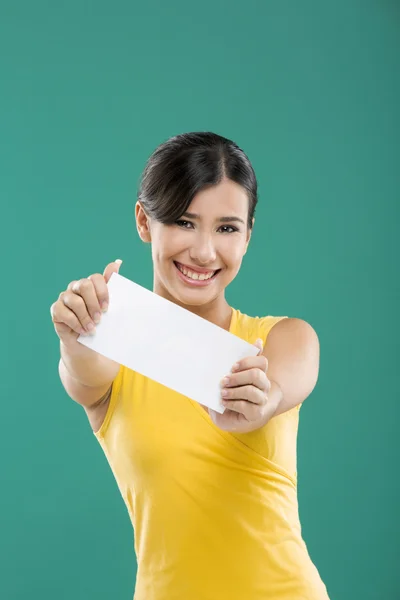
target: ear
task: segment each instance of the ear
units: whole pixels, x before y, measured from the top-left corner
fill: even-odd
[[[245,248],[244,255],[246,254],[251,237],[254,226],[255,220],[255,218],[253,217],[251,230],[250,228],[247,228],[247,233],[246,244]]]
[[[135,207],[135,214],[137,229],[140,238],[143,242],[147,243],[151,242],[150,220],[145,212],[143,207],[139,200],[137,201]]]

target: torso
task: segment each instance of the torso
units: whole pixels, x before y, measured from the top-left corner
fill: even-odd
[[[224,431],[216,426],[203,406],[193,400],[123,366],[114,382],[111,398],[88,412],[89,419],[111,467],[132,521],[137,561],[135,596],[137,600],[169,600],[173,597],[230,600],[252,599],[291,600],[303,598],[310,600],[328,600],[326,590],[309,556],[301,534],[297,501],[296,444],[299,414],[297,407],[273,418],[264,427],[245,434]],[[252,344],[260,337],[265,344],[270,329],[283,317],[248,317],[237,310],[230,329],[232,333]]]

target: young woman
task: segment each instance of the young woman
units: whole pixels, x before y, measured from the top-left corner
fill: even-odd
[[[167,388],[100,355],[77,342],[80,333],[92,334],[108,304],[107,280],[120,268],[121,260],[108,265],[104,273],[71,282],[51,308],[53,322],[60,340],[61,356],[59,370],[62,383],[70,397],[83,406],[112,469],[133,523],[138,565],[135,600],[326,600],[328,595],[302,539],[297,500],[296,475],[296,441],[300,405],[312,391],[318,379],[319,345],[316,333],[310,325],[301,319],[268,316],[251,317],[228,305],[224,291],[238,273],[252,233],[257,196],[256,176],[246,155],[234,142],[212,133],[190,133],[172,138],[157,148],[148,161],[143,174],[136,209],[137,230],[142,241],[151,244],[154,269],[153,291],[261,348],[258,356],[241,360],[221,382],[221,396],[226,409],[222,416]]]

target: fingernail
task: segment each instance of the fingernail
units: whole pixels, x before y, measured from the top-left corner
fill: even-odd
[[[232,368],[232,372],[233,372],[239,369],[240,364],[238,363],[236,363]]]
[[[228,390],[224,389],[223,389],[221,393],[222,396],[225,397],[228,395]]]
[[[103,312],[106,312],[108,308],[108,302],[104,301],[101,306]]]
[[[121,265],[123,261],[120,259],[116,259],[115,262],[116,263],[120,265]]]
[[[224,387],[228,385],[230,380],[229,376],[227,376],[223,378],[222,383],[222,384]]]
[[[98,312],[97,311],[94,315],[94,321],[95,323],[99,323],[101,318],[101,314]]]
[[[86,327],[87,331],[91,332],[94,328],[94,325],[91,321]]]

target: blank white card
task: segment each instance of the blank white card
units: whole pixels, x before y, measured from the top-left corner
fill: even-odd
[[[96,333],[92,336],[79,336],[78,341],[91,349],[200,403],[222,414],[225,410],[221,403],[221,379],[230,372],[233,365],[242,358],[259,354],[258,348],[202,318],[146,289],[122,276],[114,272],[108,282],[109,296],[109,308],[96,328]]]

